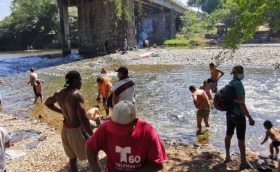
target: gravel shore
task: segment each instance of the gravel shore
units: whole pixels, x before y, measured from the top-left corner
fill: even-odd
[[[274,65],[280,63],[280,54],[279,52],[280,44],[249,44],[241,46],[237,51],[233,52],[229,50],[225,50],[225,55],[221,55],[219,58],[215,58],[219,53],[223,51],[222,49],[215,47],[204,47],[202,48],[181,50],[166,48],[156,48],[140,49],[136,51],[128,51],[128,53],[122,55],[120,54],[113,54],[105,56],[113,59],[112,63],[116,63],[117,60],[119,64],[126,65],[185,65],[207,65],[211,62],[217,63],[221,65],[228,65],[232,66],[238,64],[246,66],[254,66],[269,67],[274,68]]]

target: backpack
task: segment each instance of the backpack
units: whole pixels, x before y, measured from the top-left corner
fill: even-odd
[[[232,110],[235,106],[235,100],[237,100],[237,95],[233,86],[234,83],[238,81],[234,81],[232,84],[228,84],[224,87],[217,91],[217,92],[214,97],[213,103],[215,108],[220,111],[228,111]]]

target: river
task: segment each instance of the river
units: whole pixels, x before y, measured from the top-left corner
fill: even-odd
[[[220,151],[224,151],[224,144],[223,142],[226,130],[225,119],[225,113],[212,109],[210,116],[210,129],[203,135],[196,135],[196,111],[192,101],[192,97],[188,87],[193,84],[197,86],[201,85],[203,81],[209,77],[209,71],[208,66],[197,65],[197,66],[164,65],[148,66],[150,65],[128,66],[130,71],[129,76],[135,80],[136,84],[136,94],[138,117],[152,124],[159,133],[163,140],[170,140],[177,144],[185,144],[189,142],[193,143],[197,142],[210,144],[214,148]],[[75,51],[66,57],[62,57],[59,51],[41,53],[37,52],[30,53],[22,52],[0,54],[0,75],[4,80],[4,84],[1,84],[2,112],[15,115],[22,119],[26,118],[31,119],[35,118],[47,123],[53,128],[60,129],[62,121],[62,116],[49,110],[41,103],[33,104],[34,99],[32,87],[26,83],[29,79],[29,68],[34,67],[38,74],[38,78],[44,80],[43,92],[44,98],[51,95],[56,91],[62,88],[65,82],[64,77],[68,70],[76,70],[81,73],[83,85],[80,91],[83,95],[85,99],[85,106],[87,110],[97,104],[95,100],[97,93],[97,89],[96,78],[99,74],[102,67],[106,67],[108,71],[108,75],[112,77],[114,82],[117,80],[116,73],[112,70],[121,65],[117,62],[113,62],[108,56],[93,58],[85,58],[81,56]],[[254,127],[247,125],[246,140],[247,149],[259,153],[268,153],[268,148],[269,142],[260,147],[260,142],[264,139],[265,132],[263,125],[264,120],[268,119],[272,121],[276,127],[280,127],[280,122],[278,115],[280,112],[279,99],[280,101],[279,71],[269,68],[261,68],[249,66],[245,68],[245,78],[243,82],[246,90],[246,103],[250,113],[256,122]],[[223,66],[222,68],[226,73],[219,82],[220,86],[224,85],[229,82],[232,77],[229,73],[231,68],[230,66]],[[233,139],[232,149],[238,151],[236,136]],[[44,118],[38,119],[39,114]]]

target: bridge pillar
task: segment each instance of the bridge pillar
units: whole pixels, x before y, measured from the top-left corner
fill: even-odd
[[[65,56],[71,53],[71,43],[69,33],[69,19],[68,6],[66,6],[59,0],[57,2],[58,4],[60,20],[61,36],[62,50],[63,56]]]
[[[78,15],[79,47],[79,53],[82,54],[94,53],[97,51],[104,51],[104,44],[107,39],[108,41],[109,47],[117,47],[123,50],[123,43],[126,38],[128,42],[128,46],[136,46],[135,31],[133,10],[133,0],[125,0],[121,2],[123,7],[131,8],[132,12],[131,16],[132,16],[131,20],[126,20],[123,15],[119,20],[116,15],[116,6],[115,1],[96,1],[85,3],[85,0],[81,0],[81,3],[78,4]]]
[[[176,34],[175,21],[174,10],[164,11],[157,13],[152,13],[148,14],[144,21],[137,23],[137,38],[138,46],[142,47],[142,44],[143,40],[148,39],[149,41],[149,45],[151,45],[154,43],[158,44],[162,44],[164,40],[171,39],[175,38]]]
[[[168,21],[170,25],[170,39],[174,39],[176,36],[176,31],[175,20],[176,22],[175,10],[173,9],[171,9],[170,14],[169,21]]]

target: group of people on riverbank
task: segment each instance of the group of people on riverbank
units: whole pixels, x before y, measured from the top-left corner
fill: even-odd
[[[77,158],[81,160],[87,159],[93,171],[102,171],[98,156],[98,151],[103,150],[107,155],[107,167],[106,171],[132,171],[136,170],[143,171],[160,171],[163,167],[163,163],[167,158],[166,152],[159,136],[153,127],[149,124],[137,118],[135,104],[135,83],[128,75],[128,68],[121,66],[116,72],[119,79],[113,86],[110,81],[105,78],[106,76],[97,78],[99,89],[98,99],[102,94],[104,108],[108,111],[111,106],[107,103],[109,98],[112,94],[111,104],[113,108],[111,119],[103,122],[94,133],[94,135],[87,116],[97,112],[86,113],[84,106],[84,97],[76,91],[80,89],[82,85],[82,79],[80,75],[77,71],[71,71],[66,74],[65,78],[66,82],[63,89],[56,92],[45,101],[45,105],[53,111],[63,114],[64,118],[62,132],[61,131],[62,142],[65,152],[69,159],[69,163],[71,171],[77,171]],[[106,114],[110,113],[106,110]]]
[[[247,169],[252,168],[251,164],[246,161],[245,132],[246,134],[246,116],[249,121],[249,125],[254,126],[255,122],[249,113],[247,107],[245,103],[245,90],[242,81],[240,81],[244,79],[244,70],[242,66],[238,65],[232,68],[231,75],[233,75],[232,79],[229,83],[233,88],[236,95],[234,106],[231,110],[227,110],[226,115],[226,136],[224,142],[225,142],[226,154],[225,163],[232,161],[230,154],[231,141],[235,128],[237,134],[238,144],[241,158],[240,169]],[[210,108],[211,106],[209,101],[212,97],[210,91],[211,89],[213,93],[217,93],[218,88],[217,87],[219,79],[224,75],[224,72],[217,68],[215,68],[213,63],[210,63],[209,66],[211,72],[211,76],[206,82],[205,80],[203,84],[198,90],[195,86],[191,85],[188,89],[192,92],[193,100],[194,104],[197,109],[197,126],[199,133],[202,127],[201,124],[204,119],[205,126],[208,127],[210,126],[208,120],[209,120]],[[267,141],[269,137],[272,141],[269,147],[270,149],[270,153],[269,157],[272,159],[278,159],[279,150],[278,146],[280,146],[280,130],[274,127],[272,123],[267,119],[263,124],[265,129],[267,130],[266,135],[261,145]],[[279,172],[280,172],[280,164],[279,166]],[[275,154],[273,153],[275,148]]]
[[[98,157],[99,150],[103,150],[107,155],[107,171],[132,171],[137,169],[140,171],[160,171],[163,167],[163,163],[167,158],[166,152],[159,136],[154,128],[149,124],[137,118],[137,114],[135,106],[135,82],[129,77],[127,68],[123,66],[116,70],[119,80],[113,85],[106,74],[108,72],[104,69],[101,70],[102,76],[97,78],[98,88],[98,95],[97,100],[102,98],[102,102],[107,116],[112,108],[112,114],[111,119],[101,124],[99,106],[95,106],[87,112],[85,110],[83,96],[77,92],[82,86],[82,78],[78,71],[71,71],[66,74],[64,88],[56,92],[45,101],[45,105],[53,111],[63,114],[64,118],[61,134],[63,147],[68,158],[71,171],[77,171],[77,159],[83,160],[87,158],[93,171],[102,171]],[[229,82],[232,83],[237,95],[235,107],[230,111],[226,112],[226,120],[227,128],[225,140],[226,154],[226,163],[231,161],[230,152],[231,139],[236,129],[241,158],[240,169],[246,169],[252,167],[246,160],[245,142],[246,124],[246,116],[250,125],[254,126],[255,122],[248,112],[245,102],[245,90],[241,80],[244,79],[244,70],[242,66],[234,66],[231,72],[233,79]],[[208,121],[211,106],[207,92],[202,90],[207,89],[211,95],[209,88],[213,93],[217,91],[217,83],[224,73],[215,67],[211,69],[212,64],[210,64],[211,76],[207,87],[202,87],[198,89],[194,86],[190,86],[190,91],[192,92],[194,104],[198,110],[197,113],[197,127],[201,131],[201,123],[203,119],[207,128],[210,126]],[[270,121],[265,121],[264,126],[267,130],[265,138],[261,144],[265,143],[269,137],[272,141],[270,147],[271,157],[274,157],[274,148],[277,156],[279,152],[280,138],[280,133],[278,129],[274,128]],[[35,77],[36,81],[38,76],[32,67],[29,84],[31,84]],[[93,133],[91,125],[90,118],[100,127]],[[4,133],[2,139],[8,148],[9,141]],[[34,92],[36,96],[36,92],[36,86]]]

